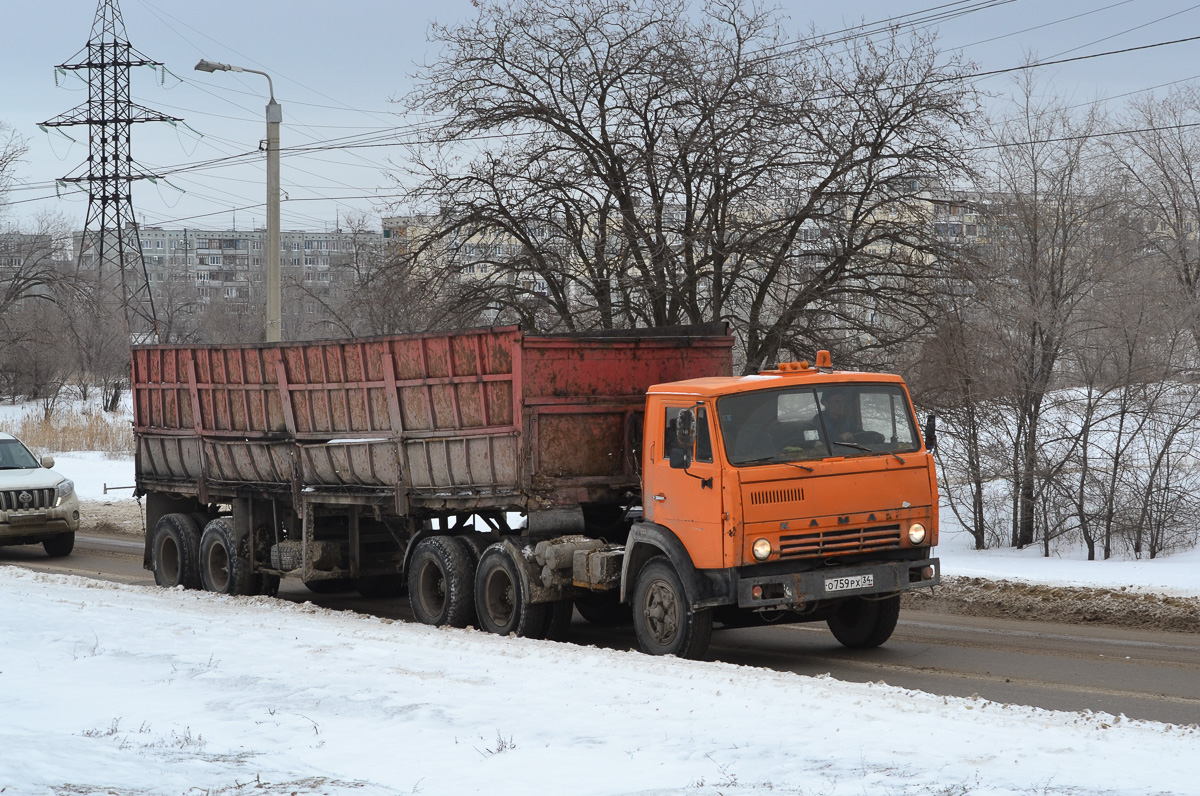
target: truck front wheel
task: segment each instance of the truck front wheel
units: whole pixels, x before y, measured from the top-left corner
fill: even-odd
[[[205,528],[200,540],[200,575],[204,590],[231,595],[246,595],[256,593],[250,571],[249,560],[238,554],[234,529],[231,523],[222,517],[209,522]]]
[[[882,599],[850,598],[837,607],[834,614],[827,620],[828,627],[838,641],[846,647],[860,649],[877,647],[886,642],[893,632],[898,620],[900,605],[899,594]]]
[[[680,578],[668,558],[658,555],[646,563],[638,575],[633,604],[633,619],[637,638],[643,651],[653,655],[673,654],[681,658],[698,659],[706,653],[711,636],[713,619],[711,609],[694,610],[690,606]]]
[[[472,621],[474,612],[474,585],[470,559],[464,545],[451,537],[440,535],[426,538],[418,543],[410,563],[408,586],[410,606],[415,617],[424,624],[464,628]]]
[[[162,587],[171,588],[181,586],[187,589],[197,589],[201,587],[199,560],[200,530],[191,515],[180,513],[162,515],[155,525],[151,542],[152,566],[156,584]]]
[[[480,625],[484,630],[501,635],[513,634],[523,637],[540,638],[548,631],[550,606],[545,603],[531,604],[524,599],[518,566],[504,544],[494,544],[486,549],[480,558],[475,579],[475,602]]]

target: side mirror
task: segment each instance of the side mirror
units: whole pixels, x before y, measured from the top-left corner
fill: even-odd
[[[689,468],[691,464],[691,458],[690,451],[679,447],[674,447],[670,450],[669,457],[669,465],[671,469],[681,469],[685,470]]]
[[[927,449],[932,452],[936,450],[936,415],[930,414],[927,419],[924,431],[925,444]]]
[[[47,469],[51,469],[54,467],[55,461],[53,457],[48,455],[41,458],[41,464],[43,468]]]

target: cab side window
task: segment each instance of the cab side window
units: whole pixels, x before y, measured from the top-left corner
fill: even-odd
[[[713,459],[711,436],[706,408],[702,406],[695,406],[697,428],[695,448],[693,460],[697,462],[712,463]],[[694,407],[665,407],[663,459],[669,459],[671,450],[680,446],[676,437],[677,420],[682,410]]]

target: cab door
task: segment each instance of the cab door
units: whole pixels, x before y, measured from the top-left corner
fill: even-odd
[[[648,447],[646,490],[643,499],[646,517],[671,529],[685,545],[697,568],[719,568],[724,566],[722,486],[722,472],[714,454],[712,416],[705,404],[685,399],[665,400],[652,410],[659,414],[654,424],[647,423],[647,429],[656,426],[663,431]],[[689,412],[694,419],[694,440],[689,443],[680,440],[678,431],[682,421],[690,423]],[[677,464],[681,453],[687,457],[687,468],[671,468],[672,451],[676,452]]]

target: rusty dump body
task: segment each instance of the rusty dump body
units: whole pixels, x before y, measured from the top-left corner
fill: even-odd
[[[520,510],[615,502],[637,488],[642,416],[646,389],[656,383],[730,373],[732,340],[723,323],[631,333],[555,336],[532,336],[515,327],[479,328],[447,333],[258,345],[136,345],[132,354],[138,490],[187,496],[207,505],[242,496],[289,500],[295,507],[314,501],[372,504],[398,516],[499,509]]]

